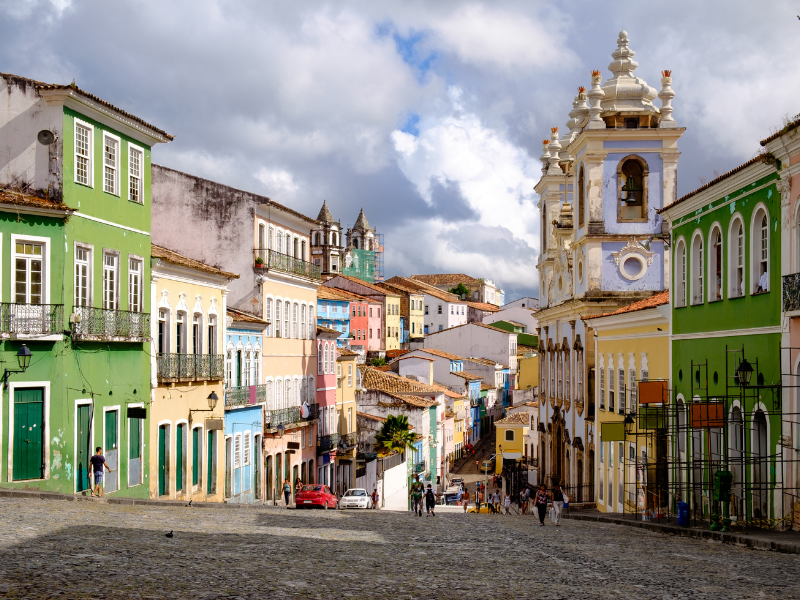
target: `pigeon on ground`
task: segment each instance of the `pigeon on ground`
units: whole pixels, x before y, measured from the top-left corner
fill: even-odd
[[[187,503],[186,507],[192,507],[192,500],[190,500],[188,504]]]
[[[173,538],[174,537],[173,532],[173,530],[169,531],[171,532],[165,534],[165,537],[169,538]]]

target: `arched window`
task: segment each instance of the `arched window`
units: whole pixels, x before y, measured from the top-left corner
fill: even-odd
[[[308,309],[308,339],[312,340],[315,339],[316,327],[314,308],[314,304],[309,304]]]
[[[293,406],[300,406],[301,402],[300,389],[300,382],[298,378],[295,378],[293,382]]]
[[[693,238],[692,243],[691,260],[692,304],[702,304],[704,300],[704,261],[703,238],[701,233],[697,233]]]
[[[283,252],[282,247],[283,249],[283,234],[282,230],[279,229],[277,232],[276,241],[277,245],[276,246],[276,250],[279,254]]]
[[[268,323],[272,323],[273,315],[272,316],[273,306],[273,298],[267,298],[265,304],[265,319]],[[266,336],[270,337],[271,333],[268,325],[266,332]]]
[[[270,251],[273,247],[274,230],[271,226],[268,232],[267,246]]]
[[[301,329],[300,334],[300,339],[306,339],[306,305],[301,305],[300,328]]]
[[[647,182],[648,170],[647,165],[641,158],[632,155],[624,159],[619,163],[617,171],[618,197],[618,222],[642,222],[647,220]]]
[[[300,253],[300,242],[299,238],[295,237],[294,236],[293,243],[293,256],[296,258],[302,258],[302,255]]]
[[[292,321],[292,338],[297,339],[298,337],[298,319],[299,305],[296,303],[293,304]]]
[[[578,181],[578,224],[580,228],[584,225],[585,213],[585,175],[583,166],[582,164],[579,170]]]
[[[328,375],[329,371],[329,363],[328,346],[327,342],[322,344],[323,359],[324,363],[323,364],[323,373]]]
[[[265,249],[266,247],[266,227],[263,223],[259,223],[258,230],[258,250],[259,248],[258,257],[265,261],[266,259]]]
[[[337,246],[338,246],[338,235],[337,233],[333,233],[332,235],[332,239],[333,239],[332,245]]]
[[[302,240],[300,244],[301,251],[300,258],[303,260],[307,260],[306,251],[306,241]]]
[[[266,410],[274,410],[273,397],[273,381],[268,381],[265,385],[265,396]]]
[[[289,328],[290,310],[290,302],[285,300],[284,305],[284,337],[289,338],[291,337],[291,333]]]
[[[353,245],[355,249],[359,249],[359,247],[360,241],[358,237],[355,237],[353,240]]]
[[[289,378],[285,378],[285,396],[284,400],[286,408],[293,406],[293,402],[294,400],[292,396],[292,382]]]
[[[253,385],[260,385],[260,353],[257,351],[254,352],[253,367],[254,377],[253,381]]]
[[[722,281],[722,239],[719,227],[714,227],[711,232],[710,241],[710,254],[709,275],[710,279],[709,292],[709,301],[716,301],[722,299],[723,282]]]
[[[309,376],[308,381],[308,403],[315,403],[316,397],[315,380],[313,376]]]
[[[751,271],[751,277],[753,292],[754,294],[769,292],[769,217],[766,211],[763,207],[759,207],[755,214],[752,225],[752,253],[753,265]]]
[[[292,254],[292,236],[288,233],[289,232],[285,233],[285,254],[290,255]]]
[[[244,379],[244,386],[249,386],[253,384],[251,379],[252,375],[252,354],[251,350],[247,350],[245,356]]]
[[[323,374],[323,361],[322,342],[318,343],[318,374],[321,375]]]
[[[728,253],[729,267],[729,297],[740,297],[744,295],[745,289],[744,265],[745,259],[744,230],[741,218],[735,217],[732,222],[729,235],[729,249]]]
[[[282,395],[283,385],[282,380],[279,378],[275,380],[275,409],[278,410],[283,408],[282,399]]]
[[[686,278],[687,274],[686,251],[686,245],[684,240],[680,239],[677,244],[676,251],[675,286],[676,290],[675,303],[675,307],[682,307],[686,306]]]
[[[280,300],[277,300],[275,306],[275,338],[282,338],[281,316],[282,310],[282,304]]]

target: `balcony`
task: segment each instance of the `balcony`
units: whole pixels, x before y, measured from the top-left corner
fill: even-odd
[[[339,434],[333,434],[326,435],[317,437],[317,454],[323,454],[330,451],[335,448],[336,448],[339,441]]]
[[[268,271],[273,270],[298,276],[313,280],[321,280],[321,268],[314,264],[289,255],[280,253],[270,249],[254,249],[254,269]]]
[[[783,310],[786,312],[796,311],[800,310],[800,273],[791,274],[783,276],[783,281],[782,285],[783,293]]]
[[[63,317],[63,305],[0,303],[0,336],[13,338],[17,337],[38,336],[59,335],[63,333],[64,322]]]
[[[357,446],[357,433],[353,433],[345,434],[339,436],[338,445],[338,449],[344,451],[349,450]]]
[[[104,341],[144,342],[150,340],[150,314],[144,313],[79,306],[74,308],[76,317],[74,331],[75,338],[81,340]]]
[[[187,381],[220,380],[224,379],[224,355],[214,354],[170,354],[157,354],[157,375],[159,381]]]
[[[233,408],[253,404],[263,403],[266,399],[266,385],[261,385],[257,386],[246,386],[230,387],[225,390],[225,408]],[[251,387],[255,388],[255,395],[251,398]]]
[[[311,421],[317,419],[319,414],[319,408],[317,404],[305,404],[308,411],[307,416],[302,417],[302,407],[298,406],[281,409],[271,410],[265,412],[265,430],[270,429],[275,429],[281,425],[287,425],[307,421]]]
[[[419,474],[425,472],[425,462],[418,462],[420,463],[415,463],[413,466],[413,471],[415,474]]]

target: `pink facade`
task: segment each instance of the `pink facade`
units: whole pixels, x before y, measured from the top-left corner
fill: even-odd
[[[335,473],[335,461],[338,438],[338,431],[336,409],[337,364],[336,355],[336,341],[341,332],[317,326],[317,359],[316,398],[319,414],[318,427],[317,450],[318,457],[316,478],[318,483],[323,483],[336,490]]]

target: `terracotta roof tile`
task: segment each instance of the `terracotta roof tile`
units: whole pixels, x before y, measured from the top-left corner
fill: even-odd
[[[461,299],[457,296],[441,290],[433,286],[420,281],[398,276],[394,276],[385,282],[393,285],[398,282],[414,289],[419,293],[427,294],[448,302],[459,303],[466,303],[466,301]]]
[[[317,335],[321,334],[326,335],[332,334],[338,336],[336,337],[340,336],[344,333],[337,330],[326,327],[319,325],[316,326]]]
[[[387,419],[369,414],[367,413],[357,412],[357,417],[362,417],[367,419],[376,421],[381,422],[386,422]]]
[[[377,292],[383,295],[388,296],[393,296],[397,298],[398,294],[390,292],[381,288],[374,284],[369,283],[357,278],[345,275],[339,274],[333,278],[339,277],[360,284]],[[330,280],[324,284],[327,287],[335,287],[327,284],[334,280]]]
[[[467,302],[468,307],[482,311],[495,312],[502,310],[501,307],[492,304],[479,302]]]
[[[320,299],[331,300],[346,301],[350,301],[351,298],[342,293],[339,289],[327,287],[323,285],[324,286],[318,286],[317,291],[317,297]]]
[[[530,425],[530,416],[526,413],[514,413],[498,421],[495,421],[495,426],[504,425]]]
[[[337,355],[340,357],[355,357],[359,356],[359,353],[353,351],[347,348],[337,348]]]
[[[428,275],[412,275],[410,279],[415,279],[431,285],[451,285],[455,287],[460,283],[476,285],[481,281],[465,274],[430,274]]]
[[[454,371],[449,374],[457,376],[469,381],[480,380],[482,379],[482,377],[474,374],[462,371]]]
[[[342,300],[348,300],[352,302],[363,302],[381,305],[379,301],[345,290],[323,285],[317,288],[318,294],[319,297],[319,290],[325,289],[339,295]]]
[[[669,291],[665,291],[656,294],[645,299],[637,301],[622,307],[612,312],[582,317],[584,320],[588,320],[603,317],[627,313],[652,308],[659,306],[669,304]]]
[[[269,324],[268,322],[259,318],[255,316],[233,308],[229,307],[227,309],[227,315],[233,318],[233,322],[241,322],[254,323],[266,325]]]
[[[447,396],[454,399],[464,399],[465,397],[463,393],[458,393],[451,390],[447,387],[442,384],[434,382],[432,385],[440,390]]]
[[[440,393],[440,391],[434,387],[397,375],[391,372],[384,372],[374,367],[363,365],[359,365],[362,375],[362,386],[367,389],[374,389],[394,393]]]
[[[759,145],[764,146],[770,142],[800,127],[800,113],[794,120],[790,122],[780,130],[761,141]]]
[[[432,355],[437,356],[451,360],[461,361],[465,358],[443,351],[429,348],[422,348],[417,351],[428,353]]]
[[[12,205],[23,208],[31,208],[46,209],[71,213],[77,210],[72,208],[62,202],[38,197],[30,194],[26,194],[8,189],[0,189],[0,204]]]
[[[191,258],[186,257],[166,248],[151,243],[151,257],[160,259],[173,264],[183,266],[233,279],[238,279],[239,275],[206,264]]]
[[[517,354],[518,356],[527,352],[533,352],[537,351],[537,348],[531,346],[520,344],[518,344],[517,349]]]

